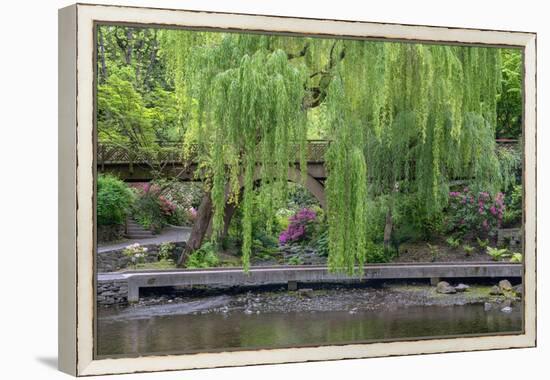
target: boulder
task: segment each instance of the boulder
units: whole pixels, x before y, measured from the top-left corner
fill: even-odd
[[[455,290],[458,292],[463,292],[468,290],[469,288],[469,286],[462,283],[458,284],[455,288]]]
[[[507,313],[511,313],[513,309],[511,308],[513,307],[507,306],[505,308],[504,306],[501,310],[501,312]]]
[[[436,287],[436,291],[437,293],[446,294],[453,294],[457,292],[457,290],[452,286],[448,283],[444,281],[440,281],[437,285]]]
[[[523,288],[522,284],[520,284],[513,287],[514,294],[515,292],[516,297],[520,297],[520,299],[523,295]]]
[[[512,290],[512,286],[510,282],[511,281],[505,280],[501,280],[498,285],[501,290],[506,291],[510,291]]]
[[[503,295],[503,292],[500,287],[495,285],[490,290],[489,294],[492,295]]]
[[[493,309],[493,304],[492,304],[489,302],[485,302],[484,305],[484,311],[489,311]]]

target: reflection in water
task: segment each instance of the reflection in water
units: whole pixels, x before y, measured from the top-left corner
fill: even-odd
[[[388,311],[371,311],[352,314],[345,312],[310,312],[272,313],[245,315],[241,312],[200,314],[176,314],[175,307],[155,306],[144,311],[137,309],[133,312],[112,310],[102,310],[98,316],[98,355],[141,355],[171,352],[188,352],[208,350],[270,348],[305,345],[346,343],[376,340],[506,332],[520,332],[522,324],[522,312],[517,308],[511,313],[485,312],[482,304],[444,307],[439,306],[411,307]]]

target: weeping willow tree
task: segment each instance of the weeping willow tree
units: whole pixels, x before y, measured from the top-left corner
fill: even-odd
[[[239,34],[177,31],[167,31],[163,36],[165,57],[182,104],[192,104],[193,122],[187,132],[185,144],[197,144],[201,176],[206,179],[207,192],[199,210],[199,221],[195,224],[189,243],[189,250],[199,248],[211,218],[212,236],[219,236],[224,226],[227,202],[242,206],[243,264],[246,270],[250,259],[254,192],[259,192],[261,212],[271,212],[285,200],[288,170],[299,162],[305,179],[305,160],[306,142],[312,111],[331,142],[325,158],[327,174],[326,188],[329,231],[329,265],[332,270],[352,272],[356,266],[365,263],[367,244],[367,208],[370,198],[382,194],[405,192],[417,193],[427,214],[440,211],[446,205],[449,186],[454,178],[467,178],[487,189],[495,190],[503,180],[495,148],[496,101],[500,85],[500,50],[495,48],[486,48]],[[391,234],[391,201],[388,216]]]

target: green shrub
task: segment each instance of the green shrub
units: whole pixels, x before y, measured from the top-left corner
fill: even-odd
[[[217,254],[217,250],[213,243],[208,241],[203,244],[200,249],[193,252],[188,258],[186,262],[186,268],[205,268],[214,267],[219,264],[219,259]]]
[[[452,248],[457,248],[459,247],[461,242],[460,239],[456,238],[455,238],[451,236],[446,239],[447,244]]]
[[[159,260],[170,260],[173,258],[173,254],[175,247],[175,243],[169,242],[165,242],[160,245],[158,254]]]
[[[523,207],[522,202],[522,187],[523,186],[519,185],[514,186],[510,196],[506,198],[510,201],[506,203],[506,208],[503,214],[503,219],[502,223],[504,227],[513,227],[521,224],[522,220],[522,211]]]
[[[326,228],[325,230],[319,233],[316,237],[313,243],[313,247],[314,247],[318,255],[325,257],[328,257],[328,245],[329,247],[328,231]]]
[[[431,239],[435,233],[439,232],[442,228],[443,213],[439,212],[435,212],[429,213],[418,195],[414,194],[403,194],[395,195],[395,206],[393,210],[394,228],[395,230],[393,238],[397,245],[407,241],[419,241]],[[384,210],[384,224],[385,222],[385,214],[386,210]]]
[[[511,254],[511,257],[509,261],[513,263],[521,263],[523,260],[523,255],[520,253],[519,253],[516,252]]]
[[[302,265],[303,263],[303,261],[301,257],[299,256],[293,256],[286,262],[290,265]]]
[[[127,216],[135,199],[134,193],[126,185],[123,181],[111,175],[99,175],[97,182],[97,221],[99,225],[107,225],[124,224]]]
[[[434,262],[437,260],[439,253],[439,247],[436,246],[431,244],[427,243],[428,249],[429,247],[431,257],[431,261]]]
[[[481,239],[478,237],[476,237],[477,242],[479,247],[484,250],[487,249],[489,243],[489,239]]]
[[[379,243],[367,242],[366,244],[367,248],[366,249],[367,255],[366,259],[367,263],[385,263],[390,261],[395,255],[396,251],[392,249],[388,249],[384,247],[384,245]]]
[[[475,248],[469,245],[465,244],[464,246],[463,244],[464,253],[465,251],[466,256],[471,256],[475,249]]]
[[[493,261],[500,261],[504,258],[510,256],[507,249],[502,249],[490,247],[487,247],[487,254],[491,257]]]

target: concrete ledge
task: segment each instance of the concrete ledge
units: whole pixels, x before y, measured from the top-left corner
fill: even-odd
[[[363,276],[352,276],[329,272],[326,266],[290,266],[252,267],[247,274],[240,268],[221,268],[186,270],[154,271],[138,271],[107,274],[99,274],[98,279],[99,284],[105,281],[128,281],[128,302],[135,302],[139,300],[139,288],[151,287],[189,286],[206,285],[229,286],[251,286],[306,283],[341,282],[350,282],[374,279],[395,279],[474,278],[493,278],[502,277],[511,278],[522,277],[523,269],[522,264],[504,263],[428,263],[424,264],[376,264],[364,266]]]

